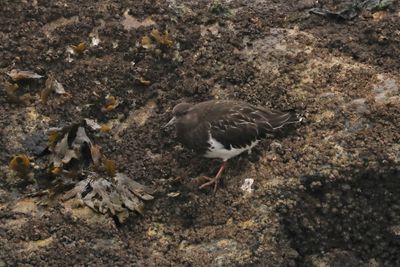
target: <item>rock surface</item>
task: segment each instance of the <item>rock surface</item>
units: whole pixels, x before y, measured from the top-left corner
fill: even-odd
[[[57,1],[2,1],[0,7],[0,82],[8,81],[7,72],[15,68],[32,71],[43,76],[53,73],[70,97],[50,95],[46,105],[40,102],[40,91],[45,81],[31,81],[18,89],[31,95],[26,105],[12,103],[2,85],[0,92],[0,233],[0,266],[55,266],[70,265],[113,266],[333,266],[346,261],[354,266],[400,266],[400,185],[399,181],[400,145],[400,66],[399,3],[395,3],[393,10],[361,13],[351,21],[339,22],[309,14],[307,10],[318,5],[333,7],[333,1],[141,1]],[[61,127],[84,119],[89,118],[113,127],[110,132],[97,135],[96,143],[101,145],[104,153],[117,162],[117,168],[144,184],[155,186],[158,192],[155,201],[147,206],[144,216],[132,216],[122,225],[116,225],[112,219],[70,202],[56,202],[44,207],[36,197],[21,198],[22,194],[32,193],[34,184],[17,188],[7,175],[9,162],[14,155],[22,153],[31,155],[46,142],[44,132],[51,127]],[[175,143],[172,132],[159,129],[169,120],[172,107],[182,100],[197,102],[212,98],[236,99],[278,109],[296,108],[304,114],[305,122],[292,134],[276,140],[268,140],[248,155],[231,160],[222,184],[215,196],[208,190],[201,191],[192,185],[192,179],[202,174],[211,175],[219,163],[197,157]],[[143,48],[143,37],[148,35],[157,28],[172,45],[152,44]],[[110,95],[119,98],[119,104],[109,112],[104,112],[105,98]],[[85,51],[72,53],[70,47],[82,42],[87,45]],[[246,179],[254,179],[251,192],[240,189]]]

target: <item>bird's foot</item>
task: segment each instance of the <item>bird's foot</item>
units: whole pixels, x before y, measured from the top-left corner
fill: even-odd
[[[206,187],[214,184],[214,191],[213,189],[214,193],[215,193],[217,189],[219,181],[219,177],[217,177],[211,178],[213,177],[202,176],[203,179],[208,180],[208,182],[202,184],[199,188],[200,189],[202,189]]]
[[[214,193],[216,192],[220,178],[220,177],[222,173],[225,168],[226,164],[226,162],[224,161],[221,166],[218,172],[214,178],[209,177],[205,176],[202,177],[207,180],[209,181],[205,183],[200,186],[199,189],[203,189],[203,188],[208,186],[214,184]]]

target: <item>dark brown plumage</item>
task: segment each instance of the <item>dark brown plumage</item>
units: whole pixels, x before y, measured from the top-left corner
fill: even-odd
[[[261,139],[265,138],[269,135],[273,136],[280,129],[286,125],[296,123],[302,120],[292,111],[272,111],[243,102],[226,100],[212,100],[196,104],[182,103],[174,107],[173,112],[174,117],[167,125],[175,124],[176,127],[178,140],[185,146],[206,157],[213,158],[220,158],[225,162],[229,159],[249,150],[257,144]],[[215,178],[209,178],[210,182],[206,184],[216,183],[225,165],[223,165]]]

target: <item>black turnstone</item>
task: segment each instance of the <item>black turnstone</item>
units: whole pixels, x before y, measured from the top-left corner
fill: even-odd
[[[214,178],[203,177],[209,181],[199,187],[202,188],[214,184],[214,191],[216,190],[219,179],[226,165],[227,160],[240,154],[246,151],[250,153],[252,148],[262,139],[268,136],[272,136],[285,125],[300,122],[301,118],[292,111],[273,111],[244,102],[225,100],[212,100],[196,104],[182,103],[175,106],[173,110],[173,117],[165,126],[165,127],[175,124],[178,139],[183,145],[208,158],[220,158],[223,162],[219,170]]]

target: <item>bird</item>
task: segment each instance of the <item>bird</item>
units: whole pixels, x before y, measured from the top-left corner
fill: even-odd
[[[185,102],[177,104],[172,111],[173,118],[163,127],[175,126],[178,141],[186,147],[207,158],[217,158],[222,160],[221,166],[214,177],[203,177],[208,181],[199,187],[201,189],[214,184],[214,194],[217,189],[220,178],[226,166],[228,160],[241,154],[246,151],[250,153],[252,148],[256,146],[261,140],[274,135],[280,131],[284,126],[301,122],[302,118],[293,110],[285,111],[273,111],[263,107],[256,106],[246,102],[231,100],[211,100],[193,104]]]

